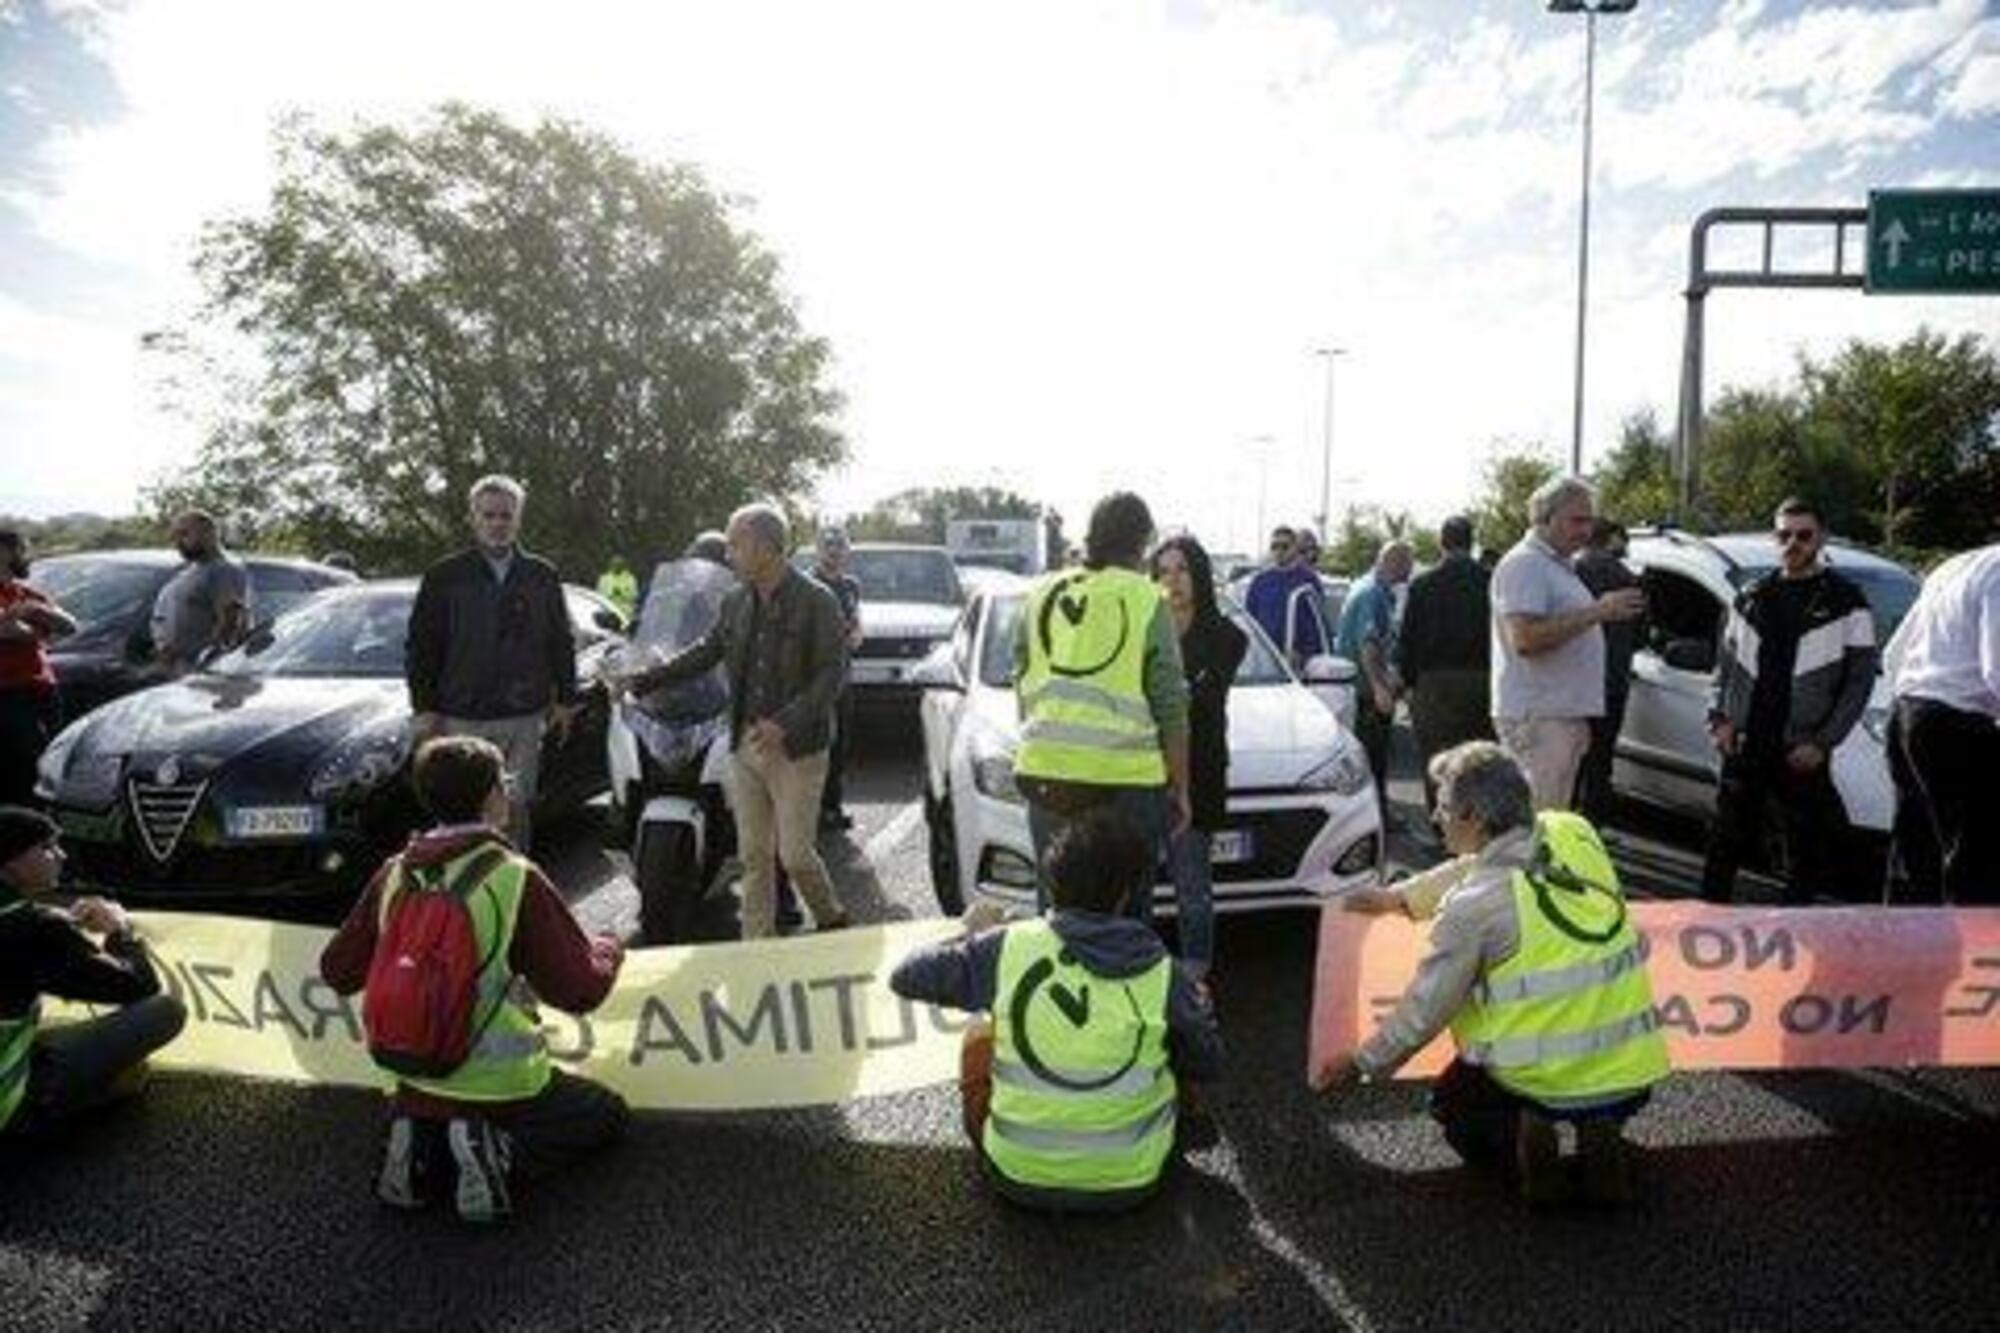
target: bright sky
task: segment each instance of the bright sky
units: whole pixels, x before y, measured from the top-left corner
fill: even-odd
[[[1307,520],[1318,507],[1324,374],[1313,348],[1340,345],[1333,421],[1335,503],[1383,503],[1435,519],[1469,496],[1492,443],[1540,439],[1566,454],[1570,427],[1584,21],[1545,13],[1540,0],[1299,0],[1276,4],[758,0],[643,5],[135,0],[89,18],[86,50],[63,37],[54,0],[0,0],[0,511],[124,510],[145,482],[192,456],[194,428],[157,410],[159,366],[138,351],[139,334],[186,317],[196,296],[186,266],[202,221],[259,206],[269,186],[272,120],[299,108],[326,122],[410,116],[452,97],[528,118],[555,112],[604,128],[644,155],[698,162],[782,259],[808,326],[832,340],[853,459],[820,488],[827,506],[850,510],[910,484],[1000,483],[1056,504],[1077,525],[1095,493],[1127,485],[1219,548],[1249,549],[1261,523]],[[1862,205],[1871,186],[2000,185],[2000,6],[1977,0],[1892,4],[1642,0],[1638,12],[1600,21],[1587,455],[1610,444],[1621,416],[1649,404],[1673,424],[1689,222],[1716,204]],[[1922,322],[2000,340],[2000,298],[1920,300],[1843,294],[1722,293],[1710,300],[1709,386],[1784,379],[1797,349],[1903,336]]]

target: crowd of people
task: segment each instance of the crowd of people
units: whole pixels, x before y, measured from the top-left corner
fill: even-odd
[[[1463,517],[1442,525],[1440,562],[1418,575],[1409,545],[1387,544],[1326,633],[1311,534],[1281,527],[1246,597],[1248,613],[1297,661],[1335,647],[1360,668],[1356,729],[1381,780],[1397,706],[1408,702],[1446,867],[1405,884],[1350,895],[1349,909],[1434,919],[1428,954],[1394,1012],[1359,1050],[1312,1071],[1323,1091],[1387,1076],[1447,1028],[1459,1057],[1432,1090],[1431,1110],[1466,1161],[1496,1168],[1533,1203],[1569,1196],[1554,1125],[1574,1122],[1583,1196],[1610,1203],[1625,1192],[1623,1128],[1668,1069],[1639,943],[1597,825],[1644,599],[1587,484],[1558,477],[1530,498],[1527,534],[1487,572]],[[1210,843],[1226,814],[1228,691],[1248,642],[1222,611],[1210,557],[1192,535],[1157,538],[1145,501],[1120,491],[1092,510],[1081,565],[1046,575],[1029,590],[1011,649],[1021,725],[1015,764],[1039,871],[1036,914],[1011,922],[976,904],[962,934],[903,959],[889,983],[902,996],[991,1016],[968,1031],[961,1067],[965,1126],[995,1187],[1027,1204],[1082,1210],[1125,1206],[1152,1193],[1198,1105],[1192,1086],[1221,1072]],[[624,957],[620,940],[588,936],[529,854],[536,758],[544,735],[570,727],[579,686],[557,571],[519,544],[524,491],[508,477],[486,477],[470,491],[471,545],[425,571],[410,619],[407,687],[419,737],[410,779],[431,822],[378,869],[320,959],[327,983],[362,1000],[370,1051],[394,1084],[377,1192],[387,1204],[415,1208],[447,1193],[468,1221],[506,1217],[514,1175],[533,1176],[616,1140],[627,1114],[614,1092],[552,1068],[532,1002],[584,1014],[608,995]],[[730,685],[730,804],[741,854],[743,936],[774,935],[781,872],[823,931],[850,921],[815,843],[845,723],[841,699],[860,620],[842,532],[822,532],[814,574],[795,569],[783,511],[752,503],[695,547],[738,575],[712,630],[675,656],[614,682],[634,694],[722,667]],[[1802,499],[1776,513],[1777,569],[1741,590],[1723,631],[1709,719],[1724,784],[1702,891],[1727,900],[1738,862],[1771,818],[1786,842],[1792,900],[1803,901],[1829,867],[1830,756],[1859,719],[1877,670],[1874,621],[1862,592],[1825,563],[1822,516]],[[18,797],[0,809],[0,1134],[45,1133],[119,1091],[184,1021],[119,908],[95,897],[48,907],[62,865],[56,826]],[[1977,815],[1978,780],[2000,731],[2000,546],[1940,566],[1888,649],[1900,835],[1922,840],[1943,902],[1993,901],[1994,833]],[[186,566],[161,595],[154,638],[164,663],[185,664],[248,626],[248,588],[204,515],[174,525]],[[48,725],[45,645],[73,623],[29,585],[26,543],[0,533],[0,695],[9,732]],[[38,1025],[45,994],[122,1008],[56,1030]],[[1176,889],[1175,950],[1151,925],[1152,884],[1164,864]],[[622,578],[605,595],[638,599]]]

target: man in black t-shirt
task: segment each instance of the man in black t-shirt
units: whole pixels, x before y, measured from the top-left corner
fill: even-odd
[[[1778,508],[1775,535],[1780,545],[1780,569],[1751,583],[1737,598],[1725,628],[1709,714],[1709,730],[1722,759],[1717,811],[1703,874],[1703,895],[1713,901],[1729,902],[1740,862],[1758,845],[1767,818],[1775,814],[1785,847],[1788,903],[1809,902],[1815,892],[1837,892],[1850,868],[1845,852],[1846,816],[1831,776],[1831,756],[1865,711],[1878,667],[1873,612],[1860,588],[1822,563],[1826,532],[1816,507],[1793,498]]]

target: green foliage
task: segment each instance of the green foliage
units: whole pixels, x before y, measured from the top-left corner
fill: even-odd
[[[1671,446],[1650,409],[1631,414],[1622,425],[1619,442],[1591,479],[1599,492],[1599,509],[1602,514],[1630,526],[1663,521],[1675,513],[1675,488]]]
[[[165,527],[150,518],[139,516],[105,516],[92,513],[71,513],[39,520],[0,515],[0,529],[20,532],[28,538],[35,555],[53,555],[76,551],[114,549],[165,545],[166,541]]]
[[[779,279],[778,264],[692,167],[643,163],[603,136],[561,120],[522,130],[493,114],[450,104],[416,127],[365,125],[337,135],[294,121],[280,133],[280,176],[266,212],[207,227],[194,266],[207,295],[202,332],[171,331],[149,338],[211,403],[201,413],[207,436],[197,464],[154,495],[162,511],[197,500],[272,539],[313,551],[345,547],[373,570],[411,570],[466,540],[465,489],[481,473],[508,472],[529,488],[524,540],[583,578],[619,552],[641,568],[753,496],[793,502],[846,451],[831,422],[841,400],[825,381],[829,347],[804,333]],[[257,369],[245,376],[207,342],[211,328],[229,328],[249,339]]]
[[[1391,540],[1400,539],[1410,543],[1419,563],[1434,563],[1440,555],[1436,532],[1418,524],[1409,511],[1389,511],[1377,506],[1350,506],[1344,513],[1331,541],[1323,546],[1320,567],[1324,572],[1357,576],[1371,569],[1382,548]]]
[[[1537,488],[1558,474],[1559,468],[1544,444],[1536,443],[1522,446],[1496,446],[1483,469],[1482,487],[1471,509],[1477,543],[1482,549],[1503,552],[1518,542],[1528,527],[1528,499]]]

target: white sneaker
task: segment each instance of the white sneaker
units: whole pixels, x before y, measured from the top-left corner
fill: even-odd
[[[510,1156],[504,1135],[484,1119],[452,1119],[448,1127],[448,1141],[457,1176],[455,1199],[458,1216],[464,1221],[483,1224],[499,1222],[512,1215],[507,1183]]]
[[[409,1116],[396,1116],[391,1120],[386,1139],[383,1159],[376,1185],[377,1196],[384,1203],[400,1209],[413,1210],[423,1208],[424,1200],[418,1188],[417,1139],[415,1123]]]

